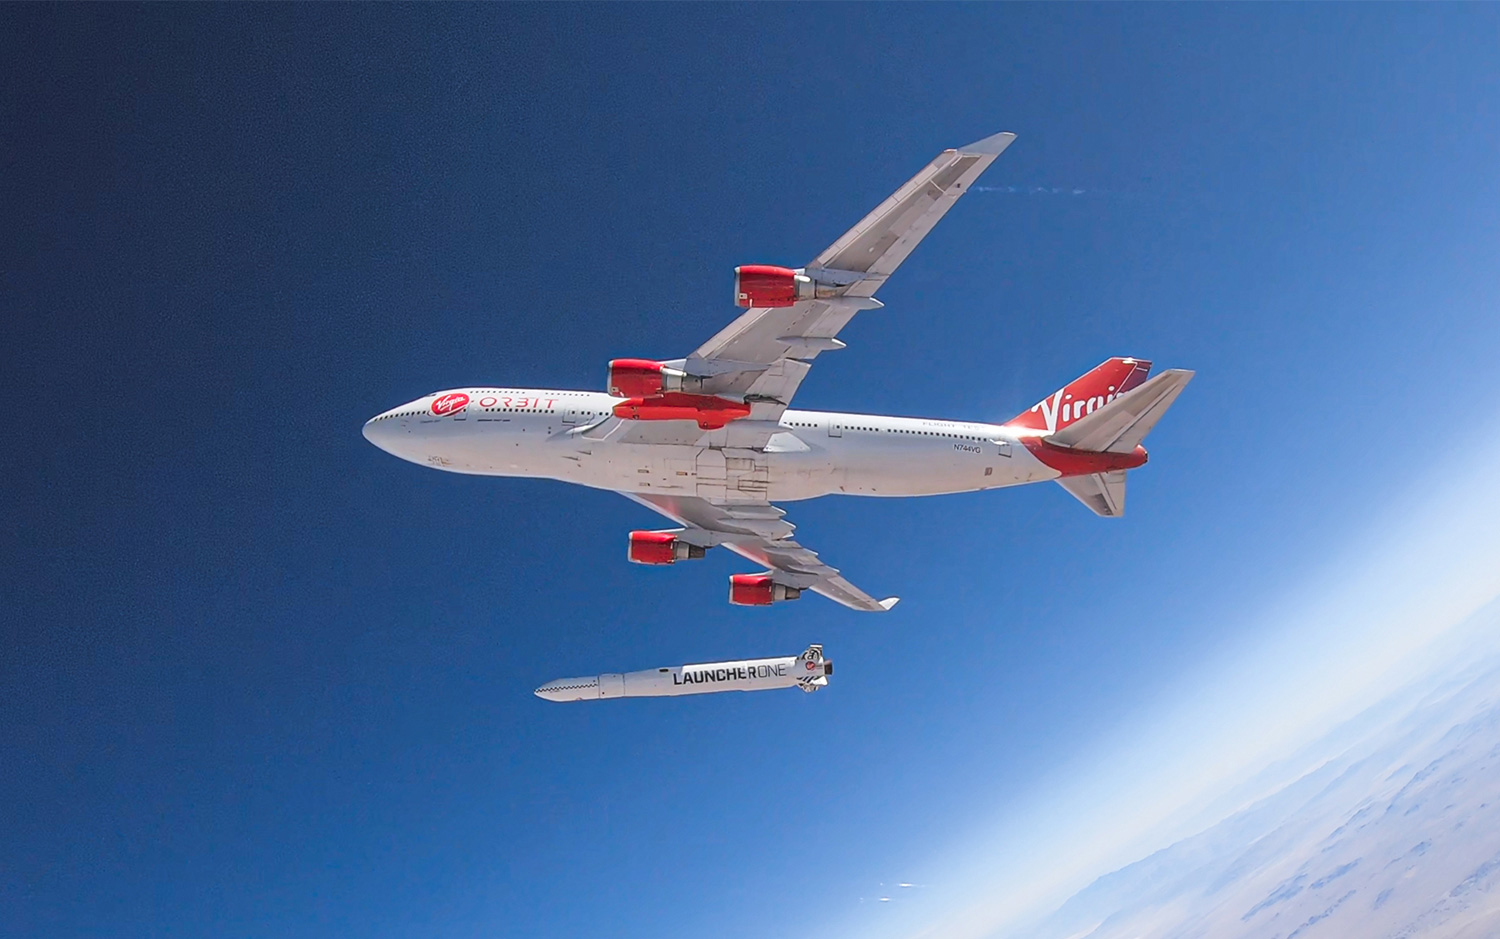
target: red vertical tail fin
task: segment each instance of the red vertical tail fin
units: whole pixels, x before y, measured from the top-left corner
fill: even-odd
[[[1007,426],[1039,431],[1049,434],[1055,433],[1076,419],[1088,414],[1145,381],[1151,367],[1151,361],[1128,357],[1113,357],[1081,376],[1008,422]]]

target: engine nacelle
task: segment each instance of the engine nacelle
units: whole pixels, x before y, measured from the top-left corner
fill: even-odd
[[[653,565],[672,564],[679,560],[704,558],[706,551],[704,547],[683,542],[670,532],[644,531],[634,531],[629,534],[628,560],[635,563]]]
[[[730,576],[729,603],[737,605],[762,606],[779,602],[798,599],[802,591],[798,588],[775,582],[771,574],[743,574]]]
[[[800,271],[771,265],[744,265],[735,268],[735,303],[742,308],[790,306],[801,300],[832,297],[837,294],[840,286],[820,283]]]
[[[607,378],[607,392],[615,397],[647,397],[665,392],[684,391],[697,391],[701,386],[701,380],[690,377],[684,372],[653,360],[627,359],[610,360]]]

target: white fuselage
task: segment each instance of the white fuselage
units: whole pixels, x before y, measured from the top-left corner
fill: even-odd
[[[915,496],[983,490],[1057,478],[1059,474],[1033,457],[1015,430],[996,424],[825,412],[786,410],[765,449],[737,449],[723,431],[702,431],[691,421],[667,422],[681,428],[680,443],[629,443],[629,420],[610,433],[612,409],[622,400],[602,392],[536,390],[475,387],[430,395],[377,416],[365,425],[364,435],[382,449],[412,462],[464,474],[549,478],[602,489],[660,495],[694,495],[717,501],[795,501],[833,494],[873,496]],[[441,416],[433,414],[433,403],[447,395],[467,395],[468,405]]]

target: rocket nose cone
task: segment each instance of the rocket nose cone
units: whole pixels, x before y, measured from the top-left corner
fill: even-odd
[[[552,680],[537,688],[534,692],[536,696],[550,701],[567,702],[583,700],[601,697],[598,677],[581,677],[579,678],[564,678]]]
[[[560,683],[555,681],[543,685],[537,688],[534,692],[536,696],[545,700],[554,701],[562,701],[567,700],[566,693],[556,686]]]

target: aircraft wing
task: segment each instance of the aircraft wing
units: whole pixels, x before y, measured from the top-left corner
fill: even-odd
[[[666,496],[622,493],[683,526],[682,540],[704,546],[721,545],[741,556],[763,565],[785,585],[811,590],[851,609],[876,612],[887,611],[897,603],[899,598],[876,599],[840,576],[839,571],[819,559],[816,553],[802,546],[792,538],[795,526],[785,520],[783,510],[767,502],[719,504],[694,496]]]
[[[1016,135],[1002,132],[960,148],[943,151],[895,193],[807,265],[803,273],[835,295],[799,301],[790,306],[750,308],[684,360],[687,373],[704,376],[703,393],[744,397],[753,406],[747,424],[759,424],[759,436],[768,437],[819,353],[845,347],[835,337],[859,310],[881,307],[873,295],[967,189],[1012,142]],[[757,446],[753,441],[737,440],[737,446]]]

